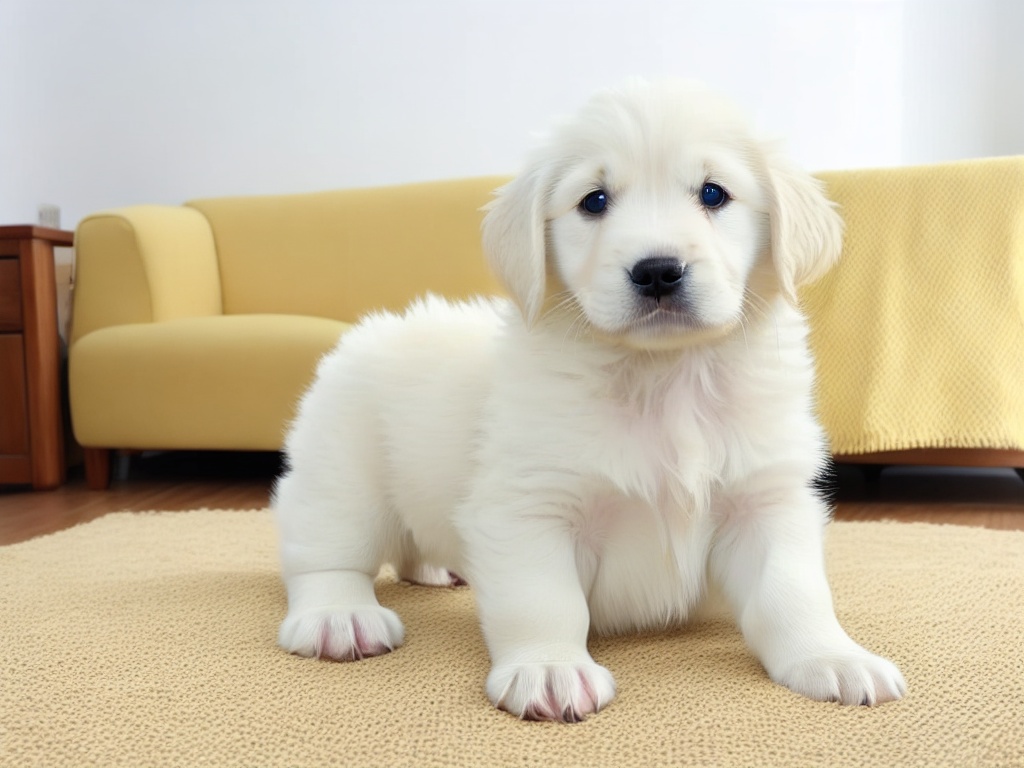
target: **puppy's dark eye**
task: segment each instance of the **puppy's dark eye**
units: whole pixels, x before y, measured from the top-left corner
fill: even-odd
[[[709,209],[715,209],[721,207],[730,199],[728,194],[720,185],[710,182],[706,182],[703,187],[700,196],[702,204]]]
[[[591,215],[599,215],[604,213],[608,203],[608,199],[607,195],[604,191],[599,189],[587,194],[581,201],[579,205],[580,210]]]

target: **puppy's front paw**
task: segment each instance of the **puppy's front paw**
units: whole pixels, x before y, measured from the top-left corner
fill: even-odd
[[[501,665],[493,668],[487,679],[487,694],[495,706],[523,719],[568,722],[580,722],[588,715],[596,712],[609,703],[615,695],[615,682],[608,670],[591,661],[587,662],[543,662]]]
[[[815,700],[824,701],[835,701],[845,705],[874,705],[900,699],[906,693],[906,684],[901,673],[893,663],[858,647],[854,650],[846,650],[824,653],[791,666],[774,679],[794,691]]]
[[[324,609],[305,612],[298,615],[289,614],[280,627],[278,640],[281,647],[292,653],[307,657],[324,658],[341,661],[352,661],[384,654],[401,645],[404,637],[404,629],[395,612],[379,606],[362,606],[349,611]]]

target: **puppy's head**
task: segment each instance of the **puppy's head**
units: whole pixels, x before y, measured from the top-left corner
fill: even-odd
[[[779,294],[795,304],[797,287],[822,275],[839,256],[842,223],[816,180],[791,165],[778,151],[755,140],[743,117],[722,98],[694,84],[671,82],[654,85],[639,83],[597,94],[577,115],[557,126],[547,143],[534,154],[523,173],[498,192],[484,221],[484,247],[492,267],[531,325],[550,308],[572,306],[599,337],[643,349],[673,348],[725,335]]]

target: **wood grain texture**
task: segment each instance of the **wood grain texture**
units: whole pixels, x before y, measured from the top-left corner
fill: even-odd
[[[32,483],[36,489],[53,488],[63,481],[65,473],[64,460],[63,417],[61,407],[60,360],[60,344],[57,322],[55,270],[52,244],[42,239],[22,240],[21,268],[22,294],[25,322],[23,327],[29,423],[31,439]]]
[[[0,257],[0,332],[20,332],[22,325],[21,281],[18,259]]]
[[[0,457],[18,457],[28,455],[29,443],[25,373],[22,336],[18,334],[0,334]]]
[[[0,464],[0,484],[30,482],[35,489],[51,489],[60,484],[65,477],[65,465],[60,373],[61,352],[58,328],[53,245],[72,245],[74,233],[27,225],[0,227],[0,298],[5,306],[0,312],[0,330],[12,333],[20,348],[15,351],[9,342],[2,351],[4,357],[0,364],[4,370],[3,421],[18,427],[18,418],[10,412],[17,395],[28,427],[28,440],[22,451],[4,455]],[[21,366],[23,381],[19,391],[9,375],[16,366]],[[8,441],[8,428],[4,425],[4,442]]]
[[[33,225],[8,225],[0,227],[0,242],[7,241],[18,241],[26,239],[37,239],[47,241],[57,246],[73,246],[74,232]]]
[[[111,480],[111,450],[104,448],[83,448],[83,455],[86,484],[91,491],[103,491],[109,488]]]

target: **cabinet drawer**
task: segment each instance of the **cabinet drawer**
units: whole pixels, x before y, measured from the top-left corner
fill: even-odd
[[[21,330],[22,325],[21,285],[19,264],[18,259],[0,258],[0,332]]]
[[[1,334],[0,339],[0,455],[21,455],[29,453],[29,437],[27,411],[27,398],[24,361],[23,338],[20,334]]]

